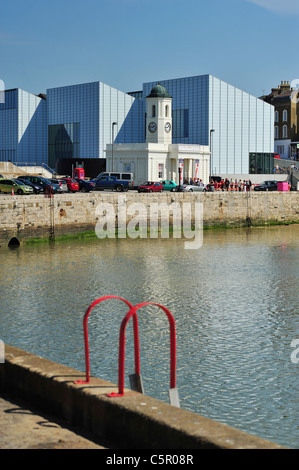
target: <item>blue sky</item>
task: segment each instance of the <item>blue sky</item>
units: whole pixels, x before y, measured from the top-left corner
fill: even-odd
[[[184,77],[209,73],[257,96],[269,91],[283,80],[299,80],[299,72],[297,52],[298,42],[299,0],[170,0],[52,0],[48,2],[41,0],[12,0],[2,3],[0,10],[0,80],[4,81],[6,89],[18,87],[33,93],[46,92],[47,88],[94,81],[102,81],[125,92],[141,90],[143,82]]]

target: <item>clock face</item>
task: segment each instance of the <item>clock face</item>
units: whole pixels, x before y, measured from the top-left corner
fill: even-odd
[[[151,122],[150,124],[149,122],[148,128],[151,133],[154,133],[155,132],[157,128],[157,124],[155,122]]]
[[[171,128],[171,125],[168,121],[165,125],[165,130],[166,132],[170,132]]]

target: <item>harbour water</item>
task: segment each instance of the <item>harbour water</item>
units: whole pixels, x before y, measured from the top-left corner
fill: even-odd
[[[85,372],[84,340],[82,322],[87,307],[96,299],[104,295],[117,295],[135,304],[146,301],[163,304],[172,312],[176,323],[177,353],[177,384],[181,407],[288,447],[299,448],[299,364],[292,360],[292,341],[299,338],[299,226],[205,231],[203,245],[199,250],[184,250],[184,240],[130,240],[99,240],[60,242],[50,245],[24,246],[16,249],[4,248],[0,249],[0,339],[11,345]],[[170,376],[169,325],[165,314],[154,306],[139,309],[141,373],[146,394],[167,402]],[[91,374],[118,383],[118,349],[120,324],[127,311],[125,304],[117,300],[104,301],[93,310],[88,322],[90,345]],[[133,338],[132,329],[129,324],[126,334],[126,386],[129,387],[128,375],[134,372]]]

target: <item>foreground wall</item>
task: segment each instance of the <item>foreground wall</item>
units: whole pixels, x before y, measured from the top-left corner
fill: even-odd
[[[129,208],[133,208],[132,204],[139,203],[143,205],[149,213],[150,205],[165,203],[168,207],[173,203],[178,203],[183,210],[183,204],[190,204],[191,212],[194,217],[195,202],[203,203],[203,218],[204,226],[244,226],[299,222],[299,192],[253,192],[248,193],[230,192],[204,193],[167,193],[155,194],[121,193],[110,193],[102,192],[55,195],[53,199],[46,198],[42,195],[18,196],[0,195],[0,246],[7,245],[14,236],[21,242],[29,238],[48,237],[51,230],[55,231],[55,236],[66,234],[75,234],[88,230],[94,231],[98,219],[103,217],[103,210],[96,214],[96,209],[103,208],[100,204],[112,204],[117,217],[123,216],[123,209],[118,212],[121,202],[126,209],[126,221],[133,217],[128,215]]]
[[[180,409],[144,395],[126,389],[123,397],[111,398],[107,397],[108,393],[117,391],[117,385],[92,377],[89,384],[78,385],[73,382],[79,379],[85,379],[85,374],[7,345],[5,345],[5,363],[0,364],[0,393],[10,397],[21,398],[36,408],[41,409],[67,421],[71,425],[75,425],[97,437],[108,439],[117,444],[117,448],[146,449],[222,449],[277,449],[282,447],[265,440],[256,437],[188,411]]]

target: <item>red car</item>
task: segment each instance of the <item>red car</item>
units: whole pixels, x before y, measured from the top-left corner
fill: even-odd
[[[61,178],[61,180],[65,181],[67,185],[69,192],[75,192],[79,191],[79,184],[76,180],[72,178],[64,177],[65,178]]]
[[[163,187],[161,183],[159,182],[146,182],[144,183],[138,187],[138,192],[161,192],[163,191]]]

